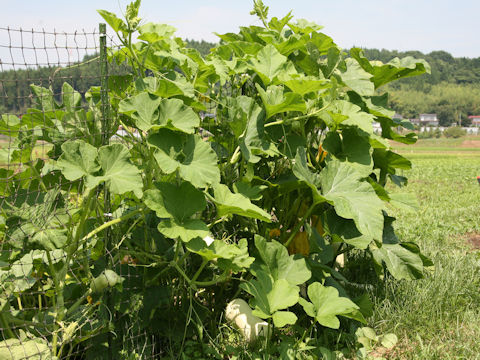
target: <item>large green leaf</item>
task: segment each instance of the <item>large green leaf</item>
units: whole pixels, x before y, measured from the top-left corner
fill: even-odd
[[[243,95],[236,97],[228,97],[225,99],[226,117],[226,121],[228,125],[231,129],[233,133],[237,138],[241,136],[244,132],[248,121],[249,110],[252,106],[255,101],[251,98]]]
[[[235,193],[237,193],[241,194],[245,196],[251,200],[260,200],[262,197],[262,191],[268,188],[267,186],[263,185],[252,185],[251,183],[245,182],[237,182],[233,184],[233,185]]]
[[[64,107],[68,114],[75,111],[79,109],[81,105],[82,97],[80,93],[74,90],[74,88],[66,82],[62,85],[62,102]]]
[[[331,83],[325,79],[320,79],[313,77],[293,77],[287,80],[283,80],[282,82],[295,93],[302,95],[302,96],[309,93],[327,89],[327,88],[331,87]]]
[[[315,203],[320,203],[325,201],[325,199],[319,191],[318,187],[321,185],[320,181],[319,174],[313,172],[308,168],[306,155],[305,148],[300,146],[297,149],[294,166],[292,167],[293,173],[299,180],[304,182],[310,188],[312,192],[312,196]]]
[[[34,250],[26,254],[12,264],[9,272],[14,278],[14,292],[21,292],[26,290],[30,288],[35,284],[38,279],[33,276],[34,266],[34,260],[39,257],[37,256],[40,251]]]
[[[26,338],[22,340],[14,338],[13,338],[0,341],[0,358],[3,360],[54,360],[58,358],[52,355],[51,346],[47,342],[47,341],[41,338],[36,338],[30,339]]]
[[[272,44],[268,44],[261,50],[257,53],[256,57],[250,60],[249,65],[258,75],[262,80],[265,85],[269,85],[279,74],[290,74],[297,73],[293,65],[286,56],[282,55]]]
[[[333,209],[329,209],[331,210],[326,211],[323,219],[323,225],[326,232],[332,236],[334,242],[344,242],[357,248],[366,249],[373,239],[371,236],[367,236],[362,234],[357,228],[353,220],[349,219],[345,219],[337,215]]]
[[[158,121],[158,107],[162,99],[151,95],[147,92],[143,92],[131,98],[122,100],[119,105],[119,112],[130,115],[135,122],[135,124],[141,131],[148,131],[154,123]]]
[[[362,101],[368,109],[369,112],[374,115],[380,117],[384,117],[391,118],[395,115],[395,111],[389,109],[388,92],[378,96],[372,96],[368,98],[363,97]],[[411,127],[410,130],[414,130]],[[410,127],[411,123],[408,126]],[[361,106],[363,105],[358,105]]]
[[[263,47],[261,44],[244,41],[238,40],[229,42],[224,46],[230,49],[229,57],[224,60],[230,60],[230,55],[232,50],[240,59],[246,55],[256,55]],[[232,60],[233,61],[237,60],[234,56]],[[217,48],[218,51],[222,49]]]
[[[97,11],[102,17],[112,28],[115,32],[119,32],[120,31],[124,33],[128,32],[127,31],[127,26],[123,21],[122,19],[118,18],[115,14],[105,10],[97,10]]]
[[[293,312],[287,311],[276,311],[272,316],[273,321],[275,326],[279,328],[280,328],[286,325],[291,325],[295,324],[298,318],[297,317]]]
[[[197,187],[203,187],[207,185],[219,183],[220,179],[220,172],[217,163],[217,156],[211,147],[208,142],[203,141],[201,137],[197,135],[191,135],[187,137],[184,149],[185,158],[180,165],[179,169],[179,173],[181,177],[190,182]]]
[[[420,255],[411,251],[400,244],[388,244],[384,243],[381,247],[372,249],[372,254],[376,263],[380,265],[384,263],[391,274],[397,279],[406,279],[411,280],[421,278],[423,277],[423,262]]]
[[[93,146],[81,140],[77,140],[73,141],[69,141],[62,144],[62,153],[57,162],[57,166],[61,171],[67,180],[74,181],[86,176],[95,174],[100,168],[97,159],[97,149]]]
[[[165,24],[158,24],[149,22],[139,27],[138,30],[140,34],[137,38],[152,43],[162,40],[166,38],[170,38],[175,33],[176,29],[172,26]]]
[[[428,266],[432,265],[431,261],[420,253],[418,246],[410,243],[401,243],[395,233],[393,225],[395,218],[385,215],[384,229],[382,241],[370,244],[370,250],[376,265],[376,269],[378,273],[382,273],[383,269],[382,264],[385,264],[389,272],[397,279],[415,279],[422,278],[424,266]]]
[[[260,256],[252,266],[252,272],[256,276],[261,273],[264,272],[270,275],[274,280],[283,279],[287,280],[291,285],[298,285],[303,283],[310,279],[311,273],[307,266],[304,258],[295,258],[294,255],[289,256],[288,252],[285,246],[276,241],[267,242],[264,238],[258,235],[255,235],[255,245]]]
[[[322,144],[322,147],[329,153],[335,156],[338,160],[347,162],[354,167],[364,177],[369,176],[373,169],[373,165],[372,154],[373,150],[365,133],[359,132],[354,128],[346,128],[342,130],[341,138],[339,133],[335,132],[329,132]]]
[[[194,133],[194,128],[199,125],[200,119],[191,108],[185,105],[181,99],[161,99],[156,96],[151,95],[147,92],[143,92],[129,99],[122,100],[119,105],[119,111],[129,115],[134,119],[136,126],[143,131],[148,131],[151,129],[157,129],[165,127],[174,130],[179,130],[188,133]]]
[[[203,238],[209,235],[209,229],[203,221],[196,219],[190,219],[193,215],[204,210],[206,206],[206,202],[203,193],[198,190],[191,184],[187,182],[183,182],[179,185],[163,182],[155,183],[156,189],[145,190],[144,197],[144,203],[151,209],[155,211],[158,217],[167,219],[160,222],[158,226],[158,231],[165,236],[172,239],[180,238],[182,241],[187,242],[198,237]]]
[[[350,52],[351,56],[356,59],[363,69],[373,75],[372,80],[376,88],[395,80],[408,77],[420,75],[426,73],[430,73],[430,67],[425,60],[419,60],[409,56],[401,59],[396,58],[385,64],[378,61],[370,61],[363,56],[363,51],[358,48],[353,48]]]
[[[232,193],[226,185],[222,184],[216,184],[214,187],[214,198],[212,199],[216,205],[219,216],[224,216],[232,214],[253,218],[268,222],[271,222],[271,215],[259,207],[251,203],[250,199],[246,196],[240,193]]]
[[[265,113],[261,107],[257,105],[252,98],[242,98],[241,101],[237,101],[237,110],[243,112],[243,114],[236,115],[242,119],[242,126],[246,119],[245,129],[239,138],[239,145],[243,156],[249,163],[257,163],[262,158],[258,155],[271,156],[278,154],[278,151],[274,144],[266,139],[264,128]]]
[[[53,250],[62,248],[66,245],[67,241],[66,229],[48,228],[45,229],[37,228],[31,240],[31,241],[39,244],[45,249],[49,250]]]
[[[375,163],[375,168],[379,168],[383,172],[393,174],[397,171],[394,169],[410,170],[412,165],[410,161],[404,157],[396,153],[389,150],[383,149],[375,149],[373,153],[373,159]]]
[[[160,233],[161,233],[168,238],[176,239],[179,238],[184,242],[188,242],[193,239],[198,237],[202,239],[209,235],[209,229],[203,221],[196,219],[188,219],[180,223],[173,219],[169,219],[160,222],[157,227]]]
[[[197,190],[194,186],[187,182],[183,182],[179,185],[163,182],[156,183],[156,189],[150,189],[144,192],[144,203],[151,209],[155,211],[160,218],[174,218],[178,221],[181,222],[186,220],[196,213],[204,210],[206,206],[205,196],[201,191]]]
[[[268,87],[266,92],[260,85],[256,84],[256,88],[259,93],[266,110],[266,119],[268,119],[274,115],[283,112],[293,111],[306,112],[306,105],[301,95],[294,93],[290,92],[284,93],[283,87],[279,86],[272,85]]]
[[[289,314],[282,313],[275,315],[278,310],[282,310],[294,305],[298,302],[299,296],[299,290],[298,286],[291,285],[287,280],[283,279],[275,280],[270,276],[264,273],[259,273],[257,278],[241,284],[240,287],[254,297],[253,303],[255,307],[253,314],[262,318],[268,318],[273,317],[276,327],[281,327],[286,325],[295,323],[296,317]]]
[[[208,261],[216,259],[219,267],[223,269],[228,269],[237,272],[241,271],[249,267],[254,260],[254,258],[250,257],[248,253],[248,245],[246,239],[241,239],[238,244],[232,243],[227,243],[221,240],[214,240],[208,245],[205,239],[197,238],[190,241],[186,246],[189,251],[196,253]]]
[[[37,85],[31,84],[30,87],[32,92],[34,96],[35,101],[39,110],[40,110],[44,113],[55,111],[56,103],[54,97],[53,92],[49,87],[48,89]]]
[[[288,14],[283,17],[284,18],[279,19],[276,17],[272,17],[268,25],[269,25],[270,28],[275,30],[281,33],[286,24],[294,17],[291,15],[292,11],[291,10]]]
[[[382,130],[382,137],[387,139],[391,139],[401,143],[408,144],[414,144],[417,140],[417,134],[413,133],[413,132],[402,135],[396,132],[394,129],[405,124],[399,123],[391,119],[383,117],[377,117],[376,121],[380,123]]]
[[[301,50],[305,51],[305,45],[309,37],[304,35],[305,36],[301,36],[294,34],[290,35],[288,39],[279,43],[273,43],[273,44],[279,52],[283,55],[288,56],[293,52],[298,50],[303,51]]]
[[[176,99],[162,99],[159,108],[159,115],[158,124],[153,124],[152,128],[155,129],[162,127],[167,127],[173,130],[179,130],[188,133],[193,133],[195,128],[200,124],[200,119],[191,108],[185,105],[182,100]]]
[[[325,286],[317,282],[313,282],[308,288],[307,292],[311,303],[301,298],[299,302],[303,307],[306,313],[324,326],[335,329],[339,329],[340,323],[337,316],[350,314],[351,313],[359,308],[354,302],[347,298],[339,296],[339,292],[335,287]]]
[[[347,66],[347,70],[344,72],[339,74],[343,82],[353,90],[359,94],[363,96],[369,96],[374,94],[374,85],[372,81],[371,82],[372,75],[361,68],[357,61],[351,58],[347,58],[345,62]]]
[[[0,118],[0,134],[2,134],[13,138],[17,136],[18,134],[18,130],[22,127],[22,123],[21,119],[16,116],[12,114],[2,114]],[[6,150],[8,149],[4,149],[2,150]]]
[[[317,33],[317,31],[321,30],[323,27],[319,25],[309,21],[305,19],[297,19],[296,23],[289,22],[288,24],[287,24],[294,33],[299,34],[312,34],[312,38],[314,38],[316,34],[317,35],[321,35],[331,40],[327,35]]]
[[[382,210],[385,208],[383,202],[379,199],[371,185],[367,182],[361,181],[362,175],[353,167],[348,163],[335,160],[329,162],[320,175],[323,196],[334,205],[336,213],[341,217],[354,220],[357,227],[363,235],[369,236],[375,239],[381,239],[383,228],[383,217]]]
[[[368,113],[362,111],[360,107],[348,101],[344,100],[337,100],[332,103],[332,105],[326,110],[331,114],[335,121],[335,124],[340,125],[355,126],[369,134],[373,134],[373,125],[374,116]]]
[[[192,84],[186,80],[184,76],[174,71],[172,71],[165,74],[160,78],[152,77],[140,78],[135,81],[135,85],[138,91],[146,91],[161,98],[169,98],[174,96],[183,95],[190,97],[194,97],[194,88]]]
[[[161,129],[148,137],[148,143],[156,148],[154,156],[163,172],[169,174],[178,170],[181,177],[191,183],[196,187],[203,187],[220,182],[220,172],[217,163],[217,157],[210,145],[197,135],[182,135],[166,129]]]
[[[143,183],[140,171],[136,166],[131,163],[129,150],[123,144],[111,144],[113,145],[102,146],[98,152],[98,163],[100,164],[102,171],[102,175],[98,176],[87,176],[87,181],[86,183],[88,187],[95,187],[99,182],[105,181],[110,191],[115,194],[123,194],[132,190],[138,198],[142,198],[142,193]]]

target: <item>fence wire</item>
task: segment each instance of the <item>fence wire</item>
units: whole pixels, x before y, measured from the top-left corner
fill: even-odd
[[[96,253],[95,243],[90,249],[82,249],[72,256],[68,256],[65,248],[77,206],[81,202],[75,189],[83,186],[82,181],[67,181],[53,165],[61,153],[61,145],[68,140],[81,139],[87,136],[97,137],[99,143],[109,141],[102,133],[106,119],[101,112],[92,111],[88,104],[89,100],[96,96],[95,89],[101,85],[102,76],[101,69],[99,31],[79,31],[72,33],[0,28],[0,309],[0,359],[54,359],[53,352],[65,359],[111,359],[113,340],[109,334],[115,330],[114,311],[103,298],[85,297],[82,293],[86,283],[86,267],[94,273],[98,263],[108,261]],[[104,219],[100,216],[95,219],[85,219],[90,223],[99,225]],[[55,284],[63,271],[65,284]],[[62,317],[55,313],[58,309],[65,310]],[[121,276],[130,277],[127,268]],[[64,301],[64,306],[58,306],[58,301]],[[61,297],[57,291],[60,287],[62,291]],[[112,260],[110,266],[117,266]]]
[[[124,87],[135,80],[129,66],[107,63],[106,50],[122,48],[101,31],[105,28],[100,26],[100,31],[53,32],[0,27],[0,359],[160,359],[172,356],[171,338],[184,338],[192,315],[188,302],[180,300],[185,289],[171,289],[166,282],[146,287],[145,275],[153,276],[158,269],[149,266],[156,261],[154,255],[143,262],[135,253],[135,244],[159,243],[157,233],[135,227],[126,234],[116,230],[104,231],[72,254],[66,250],[78,238],[74,230],[79,221],[84,221],[86,229],[95,229],[111,219],[111,199],[106,190],[96,192],[94,200],[103,205],[103,212],[85,219],[78,219],[79,209],[86,206],[79,190],[86,186],[81,180],[67,180],[56,164],[62,153],[62,145],[71,140],[88,138],[90,144],[97,146],[120,143],[127,134],[109,109],[108,88]],[[91,279],[104,273],[105,269],[112,269],[123,278],[123,291],[111,291],[98,294],[88,291]],[[220,115],[214,102],[206,101],[201,117],[211,117],[213,124]],[[215,89],[235,96],[242,89],[227,85]],[[207,136],[209,128],[204,128],[202,135]]]

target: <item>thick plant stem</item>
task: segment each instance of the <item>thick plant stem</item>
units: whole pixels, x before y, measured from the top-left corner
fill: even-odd
[[[230,274],[229,276],[228,271],[224,271],[220,276],[210,281],[195,281],[192,283],[196,286],[204,287],[211,286],[215,285],[221,282],[223,282],[229,279],[230,278]]]
[[[0,312],[0,322],[2,326],[6,332],[7,334],[10,338],[14,338],[16,337],[12,330],[10,329],[9,325],[2,312]]]
[[[295,236],[298,232],[305,222],[310,216],[317,204],[313,203],[307,211],[305,215],[302,219],[295,227],[290,235],[288,239],[285,243],[285,247],[288,247],[293,240]]]
[[[207,265],[208,261],[204,259],[203,260],[201,266],[199,267],[197,271],[194,275],[191,280],[193,282],[195,282],[198,277],[201,273],[206,265]]]
[[[193,284],[191,280],[186,274],[175,261],[173,264],[173,266],[177,271],[185,280],[188,284],[196,290],[196,286]]]
[[[82,242],[89,239],[98,233],[109,227],[128,219],[141,212],[145,209],[144,208],[140,208],[127,214],[122,216],[122,217],[115,219],[112,220],[105,223],[93,230],[82,238]]]
[[[60,328],[60,324],[63,320],[66,314],[64,301],[63,290],[66,276],[68,272],[68,267],[71,259],[78,249],[80,238],[84,228],[86,220],[90,212],[92,200],[96,193],[96,188],[94,188],[89,190],[87,195],[83,202],[82,208],[83,210],[71,244],[67,249],[66,259],[61,271],[55,273],[49,252],[47,254],[49,265],[52,271],[56,296],[55,315],[55,324],[52,339],[52,352],[54,356],[57,356],[57,345]]]
[[[188,253],[184,253],[182,257],[176,261],[171,262],[163,269],[150,280],[147,282],[147,286],[149,286],[155,283],[155,281],[159,278],[166,272],[174,266],[173,264],[179,264],[183,263],[183,262],[188,255]],[[175,259],[178,258],[178,253],[175,257]]]
[[[52,272],[52,276],[54,284],[55,293],[53,297],[52,296],[53,303],[53,307],[56,311],[56,315],[58,316],[57,298],[57,294],[60,290],[58,279],[55,272],[51,258],[50,253],[47,251],[46,253],[50,271]],[[56,355],[58,336],[58,331],[59,325],[57,321],[55,321],[54,325],[54,329],[52,339],[52,352],[55,357]]]
[[[294,121],[306,119],[319,113],[325,110],[330,104],[329,102],[328,104],[319,109],[316,110],[311,113],[304,115],[279,120],[265,124],[264,123],[264,127],[268,127],[276,125],[285,124],[287,125],[289,122]],[[302,130],[304,130],[303,128],[302,126]]]
[[[82,302],[91,294],[91,290],[90,289],[84,293],[67,311],[66,314],[66,316],[70,315],[73,311],[75,311]]]
[[[41,187],[43,191],[48,192],[48,189],[44,183],[42,178],[40,174],[38,172],[34,165],[30,162],[29,161],[28,165],[31,170],[35,175],[38,178],[40,186]]]

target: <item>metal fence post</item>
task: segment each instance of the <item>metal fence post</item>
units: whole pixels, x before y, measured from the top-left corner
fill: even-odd
[[[108,144],[109,140],[108,134],[109,132],[109,110],[108,87],[108,66],[107,55],[106,32],[106,23],[99,23],[100,39],[100,68],[101,102],[102,126],[102,141],[103,145]]]
[[[99,23],[100,39],[100,81],[101,89],[100,87],[101,103],[101,117],[102,145],[108,145],[110,141],[110,112],[108,88],[108,64],[107,55],[106,32],[106,23]],[[104,220],[106,221],[110,220],[111,214],[110,193],[105,185],[103,189],[104,195]],[[109,251],[110,247],[110,235],[111,233],[109,228],[106,228],[104,235],[104,242],[106,251]]]
[[[110,121],[108,85],[108,64],[107,55],[106,32],[106,23],[99,23],[100,39],[100,81],[101,89],[100,87],[101,103],[101,117],[102,145],[108,145],[110,141]],[[111,216],[110,214],[111,210],[110,197],[109,191],[105,185],[103,189],[104,195],[104,213],[105,221],[109,221]],[[104,236],[105,249],[109,252],[110,246],[110,231],[108,227],[105,231]]]
[[[108,145],[110,141],[110,109],[108,87],[108,69],[107,48],[106,25],[105,23],[99,23],[100,42],[100,87],[102,139],[102,145]],[[110,228],[104,229],[104,244],[107,257],[107,262],[110,268],[113,268],[113,257],[110,252],[111,246],[111,233]],[[111,220],[111,203],[110,194],[106,185],[103,186],[104,201],[104,222]],[[110,331],[107,336],[108,340],[108,349],[107,356],[109,360],[113,360],[113,339]],[[108,293],[105,298],[107,306],[111,308],[112,300]]]

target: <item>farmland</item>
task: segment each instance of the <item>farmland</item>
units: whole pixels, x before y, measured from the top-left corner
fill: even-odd
[[[0,325],[0,358],[38,357],[48,359],[179,359],[306,359],[435,358],[476,356],[478,345],[467,343],[478,335],[477,225],[477,139],[424,141],[410,149],[399,144],[414,144],[416,134],[400,131],[379,88],[399,79],[431,72],[426,61],[410,57],[386,63],[370,62],[359,47],[351,50],[349,57],[314,23],[293,20],[291,13],[280,19],[268,16],[269,7],[255,0],[252,12],[263,25],[221,35],[222,43],[205,58],[174,36],[175,28],[164,24],[142,23],[139,14],[140,0],[127,5],[124,21],[106,9],[98,11],[122,44],[120,50],[107,49],[106,24],[100,24],[101,87],[92,87],[83,95],[66,81],[57,95],[53,88],[30,84],[33,105],[21,115],[2,114],[0,132],[11,137],[3,146],[0,172],[6,181],[0,188]],[[127,64],[128,75],[111,75],[107,71],[110,63]],[[381,123],[381,135],[374,133],[374,122]]]
[[[471,144],[476,139],[451,139],[421,140],[415,145],[408,148],[396,147],[412,161],[414,167],[408,172],[409,182],[408,189],[417,196],[421,209],[415,213],[396,211],[398,233],[403,240],[417,242],[424,253],[431,258],[435,264],[434,270],[424,279],[412,282],[395,282],[388,280],[377,293],[375,311],[371,324],[380,332],[395,332],[399,338],[399,343],[387,358],[396,359],[478,359],[480,352],[479,338],[480,334],[480,261],[479,252],[480,216],[479,212],[480,196],[480,186],[475,178],[479,175],[480,148],[463,148],[464,144]]]

